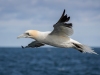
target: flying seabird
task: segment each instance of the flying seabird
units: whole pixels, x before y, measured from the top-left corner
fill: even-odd
[[[31,48],[38,47],[46,45],[45,44],[57,47],[64,48],[74,48],[83,53],[89,53],[93,54],[91,53],[96,54],[98,53],[94,52],[94,50],[93,50],[89,47],[78,42],[78,41],[74,40],[68,36],[71,36],[73,34],[72,23],[68,23],[68,22],[70,19],[71,18],[67,16],[67,13],[65,16],[65,8],[60,18],[57,23],[56,23],[52,26],[54,27],[53,31],[42,32],[37,30],[30,30],[24,31],[26,32],[17,37],[18,38],[31,38],[35,40],[36,41],[34,41],[29,44],[27,45],[29,46],[23,47],[22,45],[22,49],[23,48],[33,47]]]

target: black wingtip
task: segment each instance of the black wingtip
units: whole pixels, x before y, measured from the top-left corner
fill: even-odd
[[[65,9],[64,9],[61,17],[64,16],[65,12]]]
[[[70,17],[67,17],[67,13],[65,16],[65,8],[60,18],[57,23],[66,22],[68,22],[70,19]]]
[[[67,17],[66,21],[67,23],[70,19],[70,15],[69,17]]]
[[[63,14],[65,14],[65,10],[64,8]]]
[[[22,49],[26,48],[23,46],[22,46],[21,45]]]

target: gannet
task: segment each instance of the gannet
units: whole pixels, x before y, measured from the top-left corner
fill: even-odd
[[[44,46],[45,44],[57,47],[64,48],[74,48],[83,53],[89,53],[93,54],[91,53],[96,54],[98,53],[94,52],[94,50],[93,50],[89,47],[78,42],[79,41],[74,40],[71,38],[69,37],[73,34],[72,23],[68,23],[68,22],[70,19],[71,18],[67,16],[67,13],[65,16],[65,8],[60,18],[57,23],[56,23],[52,26],[54,27],[53,31],[42,32],[37,30],[30,30],[24,31],[26,32],[22,34],[17,37],[18,38],[31,38],[35,40],[36,41],[34,41],[29,44],[28,43],[28,47],[27,45],[26,48],[29,47],[34,47],[32,48],[37,47]],[[24,48],[23,45],[22,48]]]

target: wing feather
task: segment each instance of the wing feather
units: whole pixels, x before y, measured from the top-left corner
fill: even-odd
[[[37,41],[32,41],[31,43],[24,47],[22,45],[22,48],[30,48],[28,47],[34,48],[43,46],[46,45]]]
[[[69,36],[73,34],[72,23],[64,23],[67,22],[70,20],[70,17],[67,16],[67,13],[65,16],[65,8],[60,18],[57,23],[53,25],[54,29],[50,34],[51,35],[56,35],[54,34],[59,35],[65,35]]]

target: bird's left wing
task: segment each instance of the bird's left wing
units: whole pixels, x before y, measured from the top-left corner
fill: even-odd
[[[30,48],[28,47],[33,48],[40,47],[46,45],[37,41],[34,41],[29,44],[28,45],[28,46],[23,47],[22,45],[22,48]]]
[[[73,34],[72,23],[65,23],[68,22],[70,19],[71,18],[67,16],[67,13],[65,16],[65,10],[64,10],[60,18],[56,24],[54,24],[53,28],[54,26],[54,30],[49,34],[52,35],[65,35],[69,36]]]

